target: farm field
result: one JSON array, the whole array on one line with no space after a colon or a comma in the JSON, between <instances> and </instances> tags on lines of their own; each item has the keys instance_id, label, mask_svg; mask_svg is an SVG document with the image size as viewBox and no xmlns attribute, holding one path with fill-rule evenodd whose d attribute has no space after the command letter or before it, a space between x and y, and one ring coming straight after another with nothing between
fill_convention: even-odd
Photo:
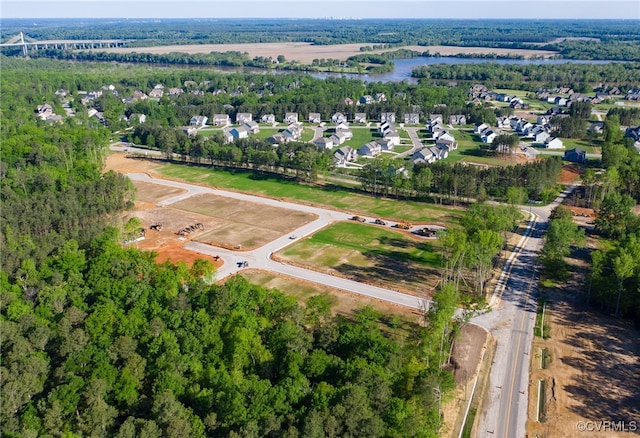
<instances>
[{"instance_id":1,"label":"farm field","mask_svg":"<svg viewBox=\"0 0 640 438\"><path fill-rule=\"evenodd\" d=\"M439 280L438 269L441 263L437 241L425 241L403 232L381 227L347 222L341 222L328 227L278 253L277 257L283 261L312 268L366 283L391 286L419 295L432 290Z\"/></svg>"},{"instance_id":2,"label":"farm field","mask_svg":"<svg viewBox=\"0 0 640 438\"><path fill-rule=\"evenodd\" d=\"M100 50L111 53L129 53L133 52L159 54L163 54L175 52L192 54L201 53L236 51L247 53L252 57L269 57L276 59L280 54L290 61L296 61L310 65L314 59L334 59L345 60L351 56L361 54L360 48L364 46L370 46L374 43L337 44L333 45L314 45L310 43L298 42L280 42L278 43L209 44L175 45L144 47L101 48ZM556 52L541 50L492 48L478 47L436 46L406 46L392 49L376 50L368 53L381 53L396 50L402 48L422 52L438 53L443 56L449 56L459 54L489 54L494 53L498 55L521 55L525 57L538 56L549 57L555 55Z\"/></svg>"}]
</instances>

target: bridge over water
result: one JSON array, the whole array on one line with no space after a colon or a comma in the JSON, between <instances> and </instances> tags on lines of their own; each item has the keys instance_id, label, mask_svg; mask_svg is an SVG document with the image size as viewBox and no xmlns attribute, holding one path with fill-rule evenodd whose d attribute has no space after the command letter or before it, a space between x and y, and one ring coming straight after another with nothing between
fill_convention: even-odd
<instances>
[{"instance_id":1,"label":"bridge over water","mask_svg":"<svg viewBox=\"0 0 640 438\"><path fill-rule=\"evenodd\" d=\"M119 40L115 39L109 40L55 40L37 41L21 33L11 38L4 43L0 44L0 48L21 48L23 56L27 56L29 51L49 49L61 49L65 50L105 48L122 47L134 40Z\"/></svg>"}]
</instances>

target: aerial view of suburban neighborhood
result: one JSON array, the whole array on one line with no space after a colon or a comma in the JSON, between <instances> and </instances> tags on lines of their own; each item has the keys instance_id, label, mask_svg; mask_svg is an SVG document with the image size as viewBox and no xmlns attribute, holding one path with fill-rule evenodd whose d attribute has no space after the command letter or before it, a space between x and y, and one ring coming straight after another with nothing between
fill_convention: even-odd
<instances>
[{"instance_id":1,"label":"aerial view of suburban neighborhood","mask_svg":"<svg viewBox=\"0 0 640 438\"><path fill-rule=\"evenodd\" d=\"M640 6L625 19L233 18L1 18L0 37L0 427L2 437L452 437L623 437L640 435Z\"/></svg>"}]
</instances>

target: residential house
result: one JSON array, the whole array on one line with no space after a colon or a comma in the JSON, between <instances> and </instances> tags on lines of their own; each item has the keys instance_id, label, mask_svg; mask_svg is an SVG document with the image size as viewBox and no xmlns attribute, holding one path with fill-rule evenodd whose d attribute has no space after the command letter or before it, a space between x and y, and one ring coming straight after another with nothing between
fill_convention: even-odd
<instances>
[{"instance_id":1,"label":"residential house","mask_svg":"<svg viewBox=\"0 0 640 438\"><path fill-rule=\"evenodd\" d=\"M133 115L132 113L128 119L129 124L141 124L146 122L146 114L135 113Z\"/></svg>"},{"instance_id":2,"label":"residential house","mask_svg":"<svg viewBox=\"0 0 640 438\"><path fill-rule=\"evenodd\" d=\"M451 125L465 125L467 124L465 115L458 114L456 115L450 115L448 118L448 123Z\"/></svg>"},{"instance_id":3,"label":"residential house","mask_svg":"<svg viewBox=\"0 0 640 438\"><path fill-rule=\"evenodd\" d=\"M511 123L511 119L507 117L498 117L496 126L501 129L512 128Z\"/></svg>"},{"instance_id":4,"label":"residential house","mask_svg":"<svg viewBox=\"0 0 640 438\"><path fill-rule=\"evenodd\" d=\"M274 114L263 114L261 118L261 123L270 124L271 124L275 123L276 119Z\"/></svg>"},{"instance_id":5,"label":"residential house","mask_svg":"<svg viewBox=\"0 0 640 438\"><path fill-rule=\"evenodd\" d=\"M528 159L536 159L540 153L537 149L527 146L521 148L521 153Z\"/></svg>"},{"instance_id":6,"label":"residential house","mask_svg":"<svg viewBox=\"0 0 640 438\"><path fill-rule=\"evenodd\" d=\"M322 149L331 149L335 146L332 138L326 137L319 137L319 138L313 141L313 143L317 146Z\"/></svg>"},{"instance_id":7,"label":"residential house","mask_svg":"<svg viewBox=\"0 0 640 438\"><path fill-rule=\"evenodd\" d=\"M455 140L443 139L438 139L435 144L436 148L441 149L445 149L450 152L451 151L456 150L458 146L456 141Z\"/></svg>"},{"instance_id":8,"label":"residential house","mask_svg":"<svg viewBox=\"0 0 640 438\"><path fill-rule=\"evenodd\" d=\"M167 93L169 97L176 97L182 94L183 92L183 90L181 88L173 87L169 89L168 93Z\"/></svg>"},{"instance_id":9,"label":"residential house","mask_svg":"<svg viewBox=\"0 0 640 438\"><path fill-rule=\"evenodd\" d=\"M149 92L148 96L151 98L159 98L163 97L164 93L164 90L162 86L160 85L156 85L156 87L152 90Z\"/></svg>"},{"instance_id":10,"label":"residential house","mask_svg":"<svg viewBox=\"0 0 640 438\"><path fill-rule=\"evenodd\" d=\"M630 127L626 128L625 132L624 137L632 138L635 142L640 141L640 126L635 126L637 127Z\"/></svg>"},{"instance_id":11,"label":"residential house","mask_svg":"<svg viewBox=\"0 0 640 438\"><path fill-rule=\"evenodd\" d=\"M335 126L335 130L349 130L350 128L348 123L346 122L341 122Z\"/></svg>"},{"instance_id":12,"label":"residential house","mask_svg":"<svg viewBox=\"0 0 640 438\"><path fill-rule=\"evenodd\" d=\"M196 136L197 134L197 130L195 127L189 126L190 127L185 127L183 128L183 132L189 137L191 138Z\"/></svg>"},{"instance_id":13,"label":"residential house","mask_svg":"<svg viewBox=\"0 0 640 438\"><path fill-rule=\"evenodd\" d=\"M259 132L260 130L258 123L254 121L251 120L244 122L243 126L248 132L250 134L255 134Z\"/></svg>"},{"instance_id":14,"label":"residential house","mask_svg":"<svg viewBox=\"0 0 640 438\"><path fill-rule=\"evenodd\" d=\"M558 96L554 98L553 103L561 107L565 107L566 106L568 101L566 98L559 96Z\"/></svg>"},{"instance_id":15,"label":"residential house","mask_svg":"<svg viewBox=\"0 0 640 438\"><path fill-rule=\"evenodd\" d=\"M548 149L559 149L564 148L563 142L560 139L556 137L550 137L544 142L544 147Z\"/></svg>"},{"instance_id":16,"label":"residential house","mask_svg":"<svg viewBox=\"0 0 640 438\"><path fill-rule=\"evenodd\" d=\"M534 125L528 121L524 119L521 119L518 124L517 124L515 129L518 134L523 135L528 135L529 131L533 128Z\"/></svg>"},{"instance_id":17,"label":"residential house","mask_svg":"<svg viewBox=\"0 0 640 438\"><path fill-rule=\"evenodd\" d=\"M489 128L489 125L486 124L482 122L477 122L475 123L473 132L476 134L480 134L481 133L485 130Z\"/></svg>"},{"instance_id":18,"label":"residential house","mask_svg":"<svg viewBox=\"0 0 640 438\"><path fill-rule=\"evenodd\" d=\"M372 96L370 95L364 95L359 99L359 103L362 104L370 104L374 103L374 100Z\"/></svg>"},{"instance_id":19,"label":"residential house","mask_svg":"<svg viewBox=\"0 0 640 438\"><path fill-rule=\"evenodd\" d=\"M358 154L356 150L348 146L343 146L334 152L334 159L337 167L343 167L347 165L347 163L357 161Z\"/></svg>"},{"instance_id":20,"label":"residential house","mask_svg":"<svg viewBox=\"0 0 640 438\"><path fill-rule=\"evenodd\" d=\"M384 122L395 123L396 119L395 113L393 112L383 112L380 117L380 121L384 123Z\"/></svg>"},{"instance_id":21,"label":"residential house","mask_svg":"<svg viewBox=\"0 0 640 438\"><path fill-rule=\"evenodd\" d=\"M228 127L224 127L222 131L223 137L225 144L228 144L233 142L234 141L234 137L230 131L232 130Z\"/></svg>"},{"instance_id":22,"label":"residential house","mask_svg":"<svg viewBox=\"0 0 640 438\"><path fill-rule=\"evenodd\" d=\"M589 133L600 134L603 132L604 124L604 122L600 122L598 121L596 122L592 122L588 128L587 130Z\"/></svg>"},{"instance_id":23,"label":"residential house","mask_svg":"<svg viewBox=\"0 0 640 438\"><path fill-rule=\"evenodd\" d=\"M375 157L379 155L382 151L381 145L375 141L371 141L366 144L360 147L357 152L359 156Z\"/></svg>"},{"instance_id":24,"label":"residential house","mask_svg":"<svg viewBox=\"0 0 640 438\"><path fill-rule=\"evenodd\" d=\"M241 125L245 123L253 120L253 117L251 113L237 113L236 116L236 124Z\"/></svg>"},{"instance_id":25,"label":"residential house","mask_svg":"<svg viewBox=\"0 0 640 438\"><path fill-rule=\"evenodd\" d=\"M296 112L286 112L285 115L283 122L288 124L297 123L298 123L298 113Z\"/></svg>"},{"instance_id":26,"label":"residential house","mask_svg":"<svg viewBox=\"0 0 640 438\"><path fill-rule=\"evenodd\" d=\"M404 123L407 124L413 124L411 125L419 124L419 114L417 113L405 113L403 117L404 119Z\"/></svg>"},{"instance_id":27,"label":"residential house","mask_svg":"<svg viewBox=\"0 0 640 438\"><path fill-rule=\"evenodd\" d=\"M287 142L287 138L281 133L277 133L272 136L269 137L265 140L269 143L275 145L279 145Z\"/></svg>"},{"instance_id":28,"label":"residential house","mask_svg":"<svg viewBox=\"0 0 640 438\"><path fill-rule=\"evenodd\" d=\"M133 92L132 99L133 101L138 100L146 100L148 97L144 92L137 90Z\"/></svg>"},{"instance_id":29,"label":"residential house","mask_svg":"<svg viewBox=\"0 0 640 438\"><path fill-rule=\"evenodd\" d=\"M309 123L316 124L322 123L321 122L321 117L320 113L309 113L309 117L308 119Z\"/></svg>"},{"instance_id":30,"label":"residential house","mask_svg":"<svg viewBox=\"0 0 640 438\"><path fill-rule=\"evenodd\" d=\"M367 113L355 113L354 119L354 123L367 123L366 114Z\"/></svg>"},{"instance_id":31,"label":"residential house","mask_svg":"<svg viewBox=\"0 0 640 438\"><path fill-rule=\"evenodd\" d=\"M429 116L428 121L430 121L433 125L433 123L442 124L444 120L442 114L431 113Z\"/></svg>"},{"instance_id":32,"label":"residential house","mask_svg":"<svg viewBox=\"0 0 640 438\"><path fill-rule=\"evenodd\" d=\"M387 100L387 98L385 94L383 93L376 93L374 97L375 101L378 102L386 102Z\"/></svg>"},{"instance_id":33,"label":"residential house","mask_svg":"<svg viewBox=\"0 0 640 438\"><path fill-rule=\"evenodd\" d=\"M381 139L377 139L376 141L380 146L382 151L393 151L395 145L394 141L388 138L383 138Z\"/></svg>"},{"instance_id":34,"label":"residential house","mask_svg":"<svg viewBox=\"0 0 640 438\"><path fill-rule=\"evenodd\" d=\"M343 101L344 104L349 106L357 104L356 103L353 99L349 98L345 98Z\"/></svg>"},{"instance_id":35,"label":"residential house","mask_svg":"<svg viewBox=\"0 0 640 438\"><path fill-rule=\"evenodd\" d=\"M537 124L540 125L548 125L550 122L550 117L543 115L539 115L537 118Z\"/></svg>"},{"instance_id":36,"label":"residential house","mask_svg":"<svg viewBox=\"0 0 640 438\"><path fill-rule=\"evenodd\" d=\"M36 115L41 119L44 120L49 116L53 114L53 110L52 105L44 103L46 104L38 105L35 111Z\"/></svg>"},{"instance_id":37,"label":"residential house","mask_svg":"<svg viewBox=\"0 0 640 438\"><path fill-rule=\"evenodd\" d=\"M455 138L450 133L445 130L444 130L434 133L433 138L436 140L442 140L442 141L446 140L451 141L455 141Z\"/></svg>"},{"instance_id":38,"label":"residential house","mask_svg":"<svg viewBox=\"0 0 640 438\"><path fill-rule=\"evenodd\" d=\"M297 122L295 123L291 123L282 133L286 141L298 141L301 137L302 132L303 128L301 123Z\"/></svg>"},{"instance_id":39,"label":"residential house","mask_svg":"<svg viewBox=\"0 0 640 438\"><path fill-rule=\"evenodd\" d=\"M586 153L585 151L578 148L568 149L564 154L563 159L567 161L581 163L585 163L587 160Z\"/></svg>"},{"instance_id":40,"label":"residential house","mask_svg":"<svg viewBox=\"0 0 640 438\"><path fill-rule=\"evenodd\" d=\"M229 131L234 138L235 139L239 139L248 138L249 131L248 131L244 125L243 126L235 127L231 129Z\"/></svg>"},{"instance_id":41,"label":"residential house","mask_svg":"<svg viewBox=\"0 0 640 438\"><path fill-rule=\"evenodd\" d=\"M427 147L423 147L423 148L413 153L412 158L412 162L415 164L431 164L437 160L436 156L433 151L434 148Z\"/></svg>"},{"instance_id":42,"label":"residential house","mask_svg":"<svg viewBox=\"0 0 640 438\"><path fill-rule=\"evenodd\" d=\"M68 90L62 89L58 89L54 94L60 98L64 98L68 96L70 94Z\"/></svg>"},{"instance_id":43,"label":"residential house","mask_svg":"<svg viewBox=\"0 0 640 438\"><path fill-rule=\"evenodd\" d=\"M347 118L344 114L340 112L335 112L331 117L331 122L337 124L345 123L347 122Z\"/></svg>"},{"instance_id":44,"label":"residential house","mask_svg":"<svg viewBox=\"0 0 640 438\"><path fill-rule=\"evenodd\" d=\"M481 141L488 144L491 144L497 135L497 133L490 129L485 129L481 134Z\"/></svg>"},{"instance_id":45,"label":"residential house","mask_svg":"<svg viewBox=\"0 0 640 438\"><path fill-rule=\"evenodd\" d=\"M549 133L545 131L540 131L542 132L537 132L533 137L533 141L536 143L543 144L550 138L550 134Z\"/></svg>"},{"instance_id":46,"label":"residential house","mask_svg":"<svg viewBox=\"0 0 640 438\"><path fill-rule=\"evenodd\" d=\"M349 139L348 138L347 131L340 130L342 131L337 131L333 134L330 137L334 144L335 145L340 145Z\"/></svg>"},{"instance_id":47,"label":"residential house","mask_svg":"<svg viewBox=\"0 0 640 438\"><path fill-rule=\"evenodd\" d=\"M206 126L208 121L208 117L200 115L196 116L193 116L190 120L190 126L198 127L202 127Z\"/></svg>"},{"instance_id":48,"label":"residential house","mask_svg":"<svg viewBox=\"0 0 640 438\"><path fill-rule=\"evenodd\" d=\"M230 124L230 119L228 114L215 114L213 115L212 124L213 126L224 127L229 126Z\"/></svg>"}]
</instances>

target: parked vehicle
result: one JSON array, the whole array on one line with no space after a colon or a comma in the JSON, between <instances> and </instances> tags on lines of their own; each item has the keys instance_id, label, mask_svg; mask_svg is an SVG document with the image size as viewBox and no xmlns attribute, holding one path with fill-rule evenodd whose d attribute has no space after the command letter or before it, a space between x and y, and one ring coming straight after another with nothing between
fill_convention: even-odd
<instances>
[{"instance_id":1,"label":"parked vehicle","mask_svg":"<svg viewBox=\"0 0 640 438\"><path fill-rule=\"evenodd\" d=\"M351 220L352 220L364 223L365 221L366 223L366 218L359 216L356 215L351 218Z\"/></svg>"}]
</instances>

